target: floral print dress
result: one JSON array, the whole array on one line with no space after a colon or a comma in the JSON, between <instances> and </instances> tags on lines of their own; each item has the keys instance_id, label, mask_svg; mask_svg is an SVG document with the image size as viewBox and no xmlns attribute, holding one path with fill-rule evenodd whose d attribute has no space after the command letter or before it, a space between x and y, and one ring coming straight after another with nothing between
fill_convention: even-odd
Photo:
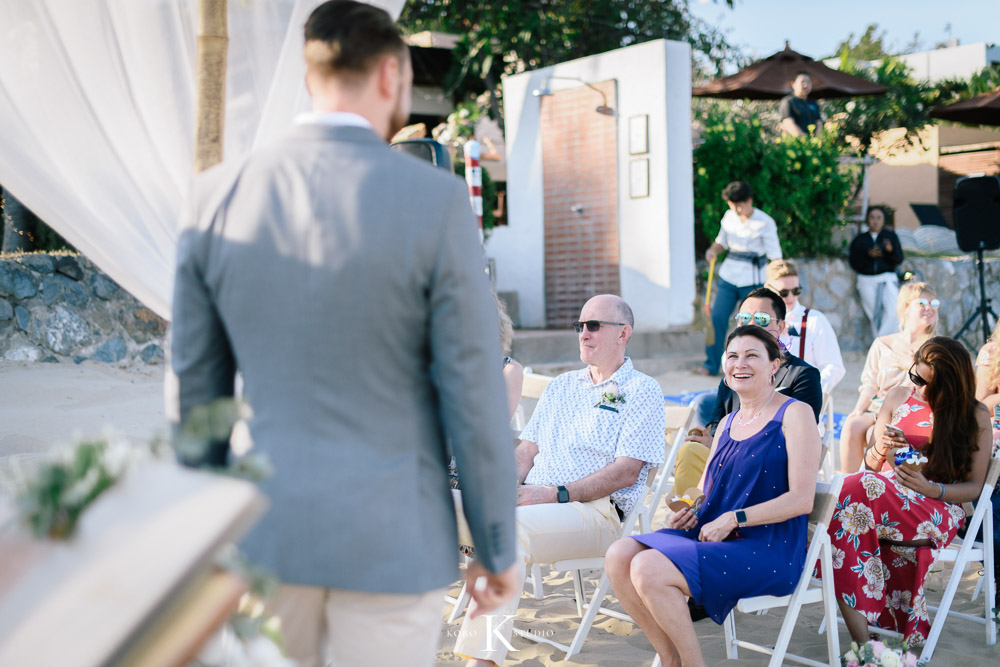
<instances>
[{"instance_id":1,"label":"floral print dress","mask_svg":"<svg viewBox=\"0 0 1000 667\"><path fill-rule=\"evenodd\" d=\"M851 607L864 614L870 624L902 633L908 646L923 644L930 627L923 583L935 560L936 550L945 547L955 536L965 518L963 507L927 497L895 482L895 474L886 463L881 471L856 473L845 478L829 531L833 546L834 585L837 595ZM909 398L893 412L891 423L902 429L913 448L918 450L927 445L933 424L933 416L927 403L921 400L911 391ZM930 540L934 547L908 547L887 545L879 540L903 541Z\"/></svg>"}]
</instances>

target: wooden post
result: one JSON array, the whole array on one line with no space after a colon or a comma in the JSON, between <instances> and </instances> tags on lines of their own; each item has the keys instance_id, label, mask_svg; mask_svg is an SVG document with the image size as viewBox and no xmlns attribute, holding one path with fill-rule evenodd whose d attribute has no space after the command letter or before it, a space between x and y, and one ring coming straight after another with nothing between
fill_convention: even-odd
<instances>
[{"instance_id":1,"label":"wooden post","mask_svg":"<svg viewBox=\"0 0 1000 667\"><path fill-rule=\"evenodd\" d=\"M200 172L222 161L225 117L225 86L228 42L227 19L227 0L199 0L199 18L200 32L197 38L197 106L196 112L194 172Z\"/></svg>"}]
</instances>

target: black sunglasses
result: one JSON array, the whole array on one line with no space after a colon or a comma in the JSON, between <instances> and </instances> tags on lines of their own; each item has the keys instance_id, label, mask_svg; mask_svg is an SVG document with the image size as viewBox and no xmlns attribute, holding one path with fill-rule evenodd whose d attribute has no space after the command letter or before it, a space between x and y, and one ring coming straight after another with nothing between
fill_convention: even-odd
<instances>
[{"instance_id":1,"label":"black sunglasses","mask_svg":"<svg viewBox=\"0 0 1000 667\"><path fill-rule=\"evenodd\" d=\"M804 290L800 287L796 287L791 289L783 289L779 290L772 288L772 291L775 291L782 299L787 298L789 294L797 296L801 295Z\"/></svg>"},{"instance_id":2,"label":"black sunglasses","mask_svg":"<svg viewBox=\"0 0 1000 667\"><path fill-rule=\"evenodd\" d=\"M918 374L914 372L912 365L908 372L909 380L917 387L922 387L927 386L928 382Z\"/></svg>"},{"instance_id":3,"label":"black sunglasses","mask_svg":"<svg viewBox=\"0 0 1000 667\"><path fill-rule=\"evenodd\" d=\"M603 324L612 325L625 326L625 323L593 320L589 320L587 321L578 321L573 323L572 326L577 333L581 333L585 325L589 332L598 332Z\"/></svg>"}]
</instances>

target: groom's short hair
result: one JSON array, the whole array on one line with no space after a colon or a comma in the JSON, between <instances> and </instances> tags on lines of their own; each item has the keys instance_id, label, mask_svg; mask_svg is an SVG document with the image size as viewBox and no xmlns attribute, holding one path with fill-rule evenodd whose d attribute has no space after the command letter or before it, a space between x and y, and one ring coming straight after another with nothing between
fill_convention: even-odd
<instances>
[{"instance_id":1,"label":"groom's short hair","mask_svg":"<svg viewBox=\"0 0 1000 667\"><path fill-rule=\"evenodd\" d=\"M319 6L311 13L304 26L305 46L305 58L308 69L322 76L332 76L343 79L347 82L361 82L385 55L394 55L401 61L409 55L407 47L390 15L380 8L365 3L352 0L330 0Z\"/></svg>"}]
</instances>

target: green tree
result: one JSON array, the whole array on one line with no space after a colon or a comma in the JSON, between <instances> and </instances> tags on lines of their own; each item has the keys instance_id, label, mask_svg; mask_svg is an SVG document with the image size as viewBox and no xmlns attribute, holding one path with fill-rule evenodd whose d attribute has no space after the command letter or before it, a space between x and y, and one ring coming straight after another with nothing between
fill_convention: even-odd
<instances>
[{"instance_id":1,"label":"green tree","mask_svg":"<svg viewBox=\"0 0 1000 667\"><path fill-rule=\"evenodd\" d=\"M967 79L950 79L937 82L935 88L937 97L936 104L946 104L993 91L1000 87L1000 64L991 64L972 75Z\"/></svg>"},{"instance_id":2,"label":"green tree","mask_svg":"<svg viewBox=\"0 0 1000 667\"><path fill-rule=\"evenodd\" d=\"M830 123L832 131L841 145L850 146L862 153L870 153L876 134L894 128L902 128L906 131L899 136L891 150L903 150L920 143L918 131L929 122L928 109L940 100L938 90L926 82L916 81L911 77L908 67L899 59L889 56L883 58L873 67L866 66L844 54L841 59L840 70L875 82L886 87L888 94L831 100L825 104L825 114Z\"/></svg>"},{"instance_id":3,"label":"green tree","mask_svg":"<svg viewBox=\"0 0 1000 667\"><path fill-rule=\"evenodd\" d=\"M863 33L855 43L854 38L854 33L850 33L847 38L839 44L834 53L834 57L847 57L854 60L876 60L888 55L885 45L887 35L885 31L878 33L878 25L874 23L868 25Z\"/></svg>"},{"instance_id":4,"label":"green tree","mask_svg":"<svg viewBox=\"0 0 1000 667\"><path fill-rule=\"evenodd\" d=\"M700 143L694 152L695 166L695 213L702 230L709 240L715 238L727 206L719 194L725 185L736 179L747 180L754 193L754 204L776 219L783 255L791 257L810 257L836 254L840 249L833 246L831 241L832 231L841 224L840 219L847 211L856 177L839 163L840 149L834 142L815 137L778 135L755 118L741 118L729 108L720 105L707 111Z\"/></svg>"},{"instance_id":5,"label":"green tree","mask_svg":"<svg viewBox=\"0 0 1000 667\"><path fill-rule=\"evenodd\" d=\"M498 120L502 118L497 91L501 75L532 70L642 42L663 38L687 41L700 57L719 67L734 53L721 32L690 14L688 0L483 0L479 2L464 0L412 0L404 6L399 23L406 33L432 30L461 35L454 52L455 64L446 84L464 98L468 92L488 91L491 96L491 115ZM731 7L734 0L723 0Z\"/></svg>"}]
</instances>

